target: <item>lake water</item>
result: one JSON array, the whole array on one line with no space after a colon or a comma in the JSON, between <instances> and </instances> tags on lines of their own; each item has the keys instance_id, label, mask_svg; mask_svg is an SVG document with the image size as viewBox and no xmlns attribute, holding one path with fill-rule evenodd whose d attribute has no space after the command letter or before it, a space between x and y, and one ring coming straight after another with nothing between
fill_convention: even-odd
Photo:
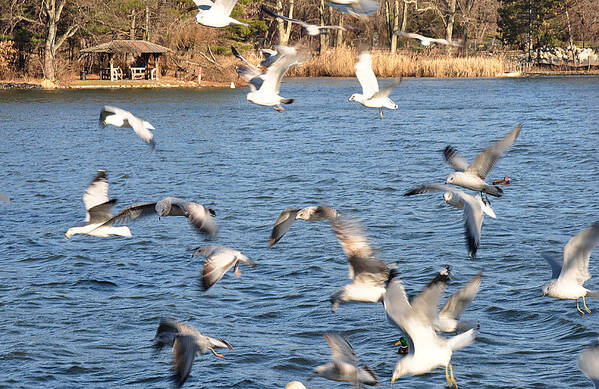
<instances>
[{"instance_id":1,"label":"lake water","mask_svg":"<svg viewBox=\"0 0 599 389\"><path fill-rule=\"evenodd\" d=\"M226 361L208 354L196 359L186 388L283 388L288 381L301 380L310 388L343 388L351 385L317 378L305 383L313 367L328 362L331 351L321 334L329 330L346 331L361 361L375 369L383 386L388 386L398 355L393 344L400 332L387 322L382 304L348 304L331 313L328 295L347 282L347 259L326 223L298 221L273 249L265 249L273 223L283 208L327 204L361 220L385 262L397 263L410 296L419 291L445 263L452 266L453 277L446 294L453 293L481 269L484 273L481 290L463 318L480 320L480 332L474 344L453 354L452 362L459 388L552 388L593 387L577 367L576 356L598 338L599 300L587 301L593 313L580 318L573 301L542 297L541 288L552 272L539 253L546 251L559 255L569 238L599 219L599 77L512 79L406 79L391 94L400 107L379 120L377 111L346 100L360 89L356 79L285 79L280 94L297 99L283 114L245 101L246 89L181 90L0 91L0 192L13 198L10 203L0 203L0 331L0 387L120 387L161 388L169 386L170 351L153 358L151 342L161 317L172 317L191 324L207 335L226 338L236 349L224 351ZM202 259L190 257L193 249L206 243L183 218L148 218L129 223L133 238L97 238L79 235L65 241L64 232L85 217L81 195L99 168L108 170L109 196L118 200L117 208L174 195L216 208L221 232L213 242L241 250L259 265L253 269L243 267L240 281L230 272L206 293L199 288ZM450 143L470 161L481 150L522 122L521 136L491 172L489 181L507 175L514 179L502 198L491 201L498 219L486 218L477 261L468 258L464 240L461 212L443 204L441 193L406 198L401 195L418 184L443 182L451 171L440 151ZM154 124L158 150L154 154L130 129L98 128L99 111L106 103L126 109ZM393 387L445 388L444 370L440 368L424 376L403 376ZM599 289L599 251L595 250L590 261L589 289Z\"/></svg>"}]
</instances>

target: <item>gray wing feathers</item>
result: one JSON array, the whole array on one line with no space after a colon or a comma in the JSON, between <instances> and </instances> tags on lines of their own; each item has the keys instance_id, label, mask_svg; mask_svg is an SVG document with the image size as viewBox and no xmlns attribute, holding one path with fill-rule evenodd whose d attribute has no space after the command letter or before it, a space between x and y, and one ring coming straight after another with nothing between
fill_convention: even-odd
<instances>
[{"instance_id":1,"label":"gray wing feathers","mask_svg":"<svg viewBox=\"0 0 599 389\"><path fill-rule=\"evenodd\" d=\"M520 132L522 125L518 124L512 131L478 154L470 166L465 171L476 174L480 178L485 179L488 174L495 164L507 149L514 143Z\"/></svg>"},{"instance_id":2,"label":"gray wing feathers","mask_svg":"<svg viewBox=\"0 0 599 389\"><path fill-rule=\"evenodd\" d=\"M112 217L103 224L103 226L112 225L118 223L125 223L129 221L134 220L138 218L152 215L156 214L155 209L156 202L148 202L132 205L122 210L117 214L113 217Z\"/></svg>"},{"instance_id":3,"label":"gray wing feathers","mask_svg":"<svg viewBox=\"0 0 599 389\"><path fill-rule=\"evenodd\" d=\"M116 202L116 198L111 200L93 207L88 210L88 222L91 224L102 223L112 218L112 209Z\"/></svg>"},{"instance_id":4,"label":"gray wing feathers","mask_svg":"<svg viewBox=\"0 0 599 389\"><path fill-rule=\"evenodd\" d=\"M402 79L400 76L392 81L390 85L374 93L371 98L373 98L388 97L391 93L393 89L394 88L400 84Z\"/></svg>"},{"instance_id":5,"label":"gray wing feathers","mask_svg":"<svg viewBox=\"0 0 599 389\"><path fill-rule=\"evenodd\" d=\"M178 199L174 199L172 202L171 212L169 216L177 215L182 215L186 216L193 227L197 229L197 230L210 236L216 236L218 231L218 227L215 222L208 209L201 204L185 201ZM178 207L180 211L176 211Z\"/></svg>"},{"instance_id":6,"label":"gray wing feathers","mask_svg":"<svg viewBox=\"0 0 599 389\"><path fill-rule=\"evenodd\" d=\"M86 189L83 196L83 200L86 210L87 211L92 208L98 205L108 202L108 184L105 170L98 170L96 175L90 184ZM89 221L89 213L86 216L86 221Z\"/></svg>"},{"instance_id":7,"label":"gray wing feathers","mask_svg":"<svg viewBox=\"0 0 599 389\"><path fill-rule=\"evenodd\" d=\"M447 301L441 310L438 316L445 316L457 320L465 309L471 304L477 293L481 284L482 272L480 272L472 278L466 285L457 292L449 297Z\"/></svg>"},{"instance_id":8,"label":"gray wing feathers","mask_svg":"<svg viewBox=\"0 0 599 389\"><path fill-rule=\"evenodd\" d=\"M196 344L192 335L183 335L179 334L175 338L173 346L173 369L175 373L175 379L178 386L181 386L187 379L191 371L196 352Z\"/></svg>"},{"instance_id":9,"label":"gray wing feathers","mask_svg":"<svg viewBox=\"0 0 599 389\"><path fill-rule=\"evenodd\" d=\"M588 269L590 254L599 243L599 221L584 230L573 237L566 245L564 249L564 256L563 267L561 276L570 277L575 277L576 281L580 284L589 279L590 275Z\"/></svg>"},{"instance_id":10,"label":"gray wing feathers","mask_svg":"<svg viewBox=\"0 0 599 389\"><path fill-rule=\"evenodd\" d=\"M444 292L448 278L447 273L440 272L417 296L412 299L411 304L414 313L418 315L420 320L425 323L433 323L437 320L439 301Z\"/></svg>"},{"instance_id":11,"label":"gray wing feathers","mask_svg":"<svg viewBox=\"0 0 599 389\"><path fill-rule=\"evenodd\" d=\"M298 208L288 208L281 212L281 213L277 219L273 228L271 234L268 247L271 247L281 239L289 229L296 219L297 214L301 210Z\"/></svg>"},{"instance_id":12,"label":"gray wing feathers","mask_svg":"<svg viewBox=\"0 0 599 389\"><path fill-rule=\"evenodd\" d=\"M330 358L334 361L341 361L349 363L353 365L357 365L358 359L356 354L348 339L338 333L327 333L323 335L331 348L332 358Z\"/></svg>"},{"instance_id":13,"label":"gray wing feathers","mask_svg":"<svg viewBox=\"0 0 599 389\"><path fill-rule=\"evenodd\" d=\"M578 364L579 368L587 377L593 381L595 388L599 388L599 344L594 346L586 349L579 355L578 360Z\"/></svg>"},{"instance_id":14,"label":"gray wing feathers","mask_svg":"<svg viewBox=\"0 0 599 389\"><path fill-rule=\"evenodd\" d=\"M551 267L552 269L552 274L551 279L556 279L558 278L560 274L562 269L562 265L551 255L546 253L542 253L541 255L547 262Z\"/></svg>"},{"instance_id":15,"label":"gray wing feathers","mask_svg":"<svg viewBox=\"0 0 599 389\"><path fill-rule=\"evenodd\" d=\"M468 164L466 160L451 146L447 146L444 150L444 155L446 162L450 164L456 171L464 171L468 168Z\"/></svg>"}]
</instances>

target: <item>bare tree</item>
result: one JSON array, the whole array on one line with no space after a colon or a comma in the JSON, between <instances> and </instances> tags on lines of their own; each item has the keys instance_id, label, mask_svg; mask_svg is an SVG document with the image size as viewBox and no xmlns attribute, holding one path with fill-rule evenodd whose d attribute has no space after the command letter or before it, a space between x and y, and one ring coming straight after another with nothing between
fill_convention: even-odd
<instances>
[{"instance_id":1,"label":"bare tree","mask_svg":"<svg viewBox=\"0 0 599 389\"><path fill-rule=\"evenodd\" d=\"M67 0L53 0L41 0L41 5L42 15L45 22L46 34L45 39L43 69L44 77L49 80L53 81L56 79L55 74L55 63L56 51L66 40L74 35L79 28L79 25L74 23L67 26L65 32L59 35L57 32L59 24L61 20L63 10Z\"/></svg>"}]
</instances>

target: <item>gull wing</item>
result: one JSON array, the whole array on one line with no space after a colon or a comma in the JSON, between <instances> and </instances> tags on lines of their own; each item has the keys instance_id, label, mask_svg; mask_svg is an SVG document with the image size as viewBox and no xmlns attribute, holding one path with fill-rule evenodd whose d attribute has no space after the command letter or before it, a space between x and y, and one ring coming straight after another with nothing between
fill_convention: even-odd
<instances>
[{"instance_id":1,"label":"gull wing","mask_svg":"<svg viewBox=\"0 0 599 389\"><path fill-rule=\"evenodd\" d=\"M102 223L108 220L112 217L112 209L116 202L116 198L111 200L93 207L88 210L89 220L86 220L91 224Z\"/></svg>"},{"instance_id":2,"label":"gull wing","mask_svg":"<svg viewBox=\"0 0 599 389\"><path fill-rule=\"evenodd\" d=\"M417 194L436 192L446 192L444 191L458 192L455 188L448 185L440 184L425 184L427 185L422 185L405 193L404 192L404 196L411 196Z\"/></svg>"},{"instance_id":3,"label":"gull wing","mask_svg":"<svg viewBox=\"0 0 599 389\"><path fill-rule=\"evenodd\" d=\"M241 60L244 63L253 71L255 75L249 79L245 79L242 75L242 77L247 83L252 78L258 75L262 74L262 73L256 66L252 64L244 58L234 46L231 46L232 54L233 52L234 56ZM239 69L238 72L239 74Z\"/></svg>"},{"instance_id":4,"label":"gull wing","mask_svg":"<svg viewBox=\"0 0 599 389\"><path fill-rule=\"evenodd\" d=\"M522 124L518 124L515 128L502 138L498 140L493 144L478 154L472 163L466 170L466 172L475 174L484 180L495 164L507 149L514 143L520 132Z\"/></svg>"},{"instance_id":5,"label":"gull wing","mask_svg":"<svg viewBox=\"0 0 599 389\"><path fill-rule=\"evenodd\" d=\"M414 315L413 310L410 304L402 282L400 278L397 276L391 279L388 284L383 298L383 302L388 321L406 333L410 323L407 321ZM409 351L410 355L414 353L414 343L409 333L408 332Z\"/></svg>"},{"instance_id":6,"label":"gull wing","mask_svg":"<svg viewBox=\"0 0 599 389\"><path fill-rule=\"evenodd\" d=\"M214 4L212 1L208 0L193 0L195 4L199 10L205 10L203 11L210 9Z\"/></svg>"},{"instance_id":7,"label":"gull wing","mask_svg":"<svg viewBox=\"0 0 599 389\"><path fill-rule=\"evenodd\" d=\"M590 254L599 243L599 221L584 230L573 237L566 245L564 249L564 255L563 266L559 278L566 279L573 279L577 284L581 285L591 277L588 270Z\"/></svg>"},{"instance_id":8,"label":"gull wing","mask_svg":"<svg viewBox=\"0 0 599 389\"><path fill-rule=\"evenodd\" d=\"M112 225L118 223L126 223L129 221L134 220L140 217L150 216L151 215L156 214L155 208L156 202L147 202L143 203L135 204L125 208L120 211L115 215L111 217L101 225L96 228Z\"/></svg>"},{"instance_id":9,"label":"gull wing","mask_svg":"<svg viewBox=\"0 0 599 389\"><path fill-rule=\"evenodd\" d=\"M442 316L457 320L465 309L471 304L477 293L481 284L482 272L480 272L472 278L466 285L457 292L449 297L447 301L440 311L438 316Z\"/></svg>"},{"instance_id":10,"label":"gull wing","mask_svg":"<svg viewBox=\"0 0 599 389\"><path fill-rule=\"evenodd\" d=\"M416 33L412 33L401 31L396 31L396 34L399 36L408 38L417 39L421 41L427 40L428 38L422 35Z\"/></svg>"},{"instance_id":11,"label":"gull wing","mask_svg":"<svg viewBox=\"0 0 599 389\"><path fill-rule=\"evenodd\" d=\"M308 24L300 20L287 17L283 15L278 14L271 10L267 7L263 5L262 5L261 9L266 13L271 16L275 18L279 18L283 20L301 25L302 27L306 27L309 25Z\"/></svg>"},{"instance_id":12,"label":"gull wing","mask_svg":"<svg viewBox=\"0 0 599 389\"><path fill-rule=\"evenodd\" d=\"M259 65L267 68L275 62L278 56L278 54L276 50L268 49L261 49L262 55L264 56L264 60L262 60L259 64Z\"/></svg>"},{"instance_id":13,"label":"gull wing","mask_svg":"<svg viewBox=\"0 0 599 389\"><path fill-rule=\"evenodd\" d=\"M264 81L264 74L261 72L252 70L251 68L241 65L236 67L236 71L241 78L248 83L251 89L254 90L260 89Z\"/></svg>"},{"instance_id":14,"label":"gull wing","mask_svg":"<svg viewBox=\"0 0 599 389\"><path fill-rule=\"evenodd\" d=\"M295 221L297 215L300 210L299 208L288 208L281 212L281 213L277 219L273 228L271 234L268 247L271 247L281 239Z\"/></svg>"},{"instance_id":15,"label":"gull wing","mask_svg":"<svg viewBox=\"0 0 599 389\"><path fill-rule=\"evenodd\" d=\"M86 210L86 221L90 221L90 217L89 210L94 207L98 205L106 203L109 201L108 196L108 184L105 170L98 170L96 175L90 184L86 189L83 195L83 200Z\"/></svg>"},{"instance_id":16,"label":"gull wing","mask_svg":"<svg viewBox=\"0 0 599 389\"><path fill-rule=\"evenodd\" d=\"M189 222L199 232L215 237L218 231L218 227L213 218L210 211L205 207L203 205L175 198L172 198L172 202L171 213L168 215L181 215L181 213L188 218ZM176 211L178 207L179 211Z\"/></svg>"},{"instance_id":17,"label":"gull wing","mask_svg":"<svg viewBox=\"0 0 599 389\"><path fill-rule=\"evenodd\" d=\"M357 356L353 348L346 337L334 332L326 333L325 332L324 336L330 347L332 355L331 358L333 362L338 361L346 362L355 366L358 362Z\"/></svg>"},{"instance_id":18,"label":"gull wing","mask_svg":"<svg viewBox=\"0 0 599 389\"><path fill-rule=\"evenodd\" d=\"M166 345L173 346L175 339L176 335L180 332L180 323L173 319L167 318L163 318L160 322L154 338L154 342L155 342L153 346L156 351L160 351Z\"/></svg>"},{"instance_id":19,"label":"gull wing","mask_svg":"<svg viewBox=\"0 0 599 389\"><path fill-rule=\"evenodd\" d=\"M101 127L105 127L105 121L108 116L115 116L119 118L123 124L118 125L122 126L127 117L130 113L120 108L112 106L104 106L100 112L99 123Z\"/></svg>"},{"instance_id":20,"label":"gull wing","mask_svg":"<svg viewBox=\"0 0 599 389\"><path fill-rule=\"evenodd\" d=\"M595 346L587 348L579 355L578 360L578 364L579 368L594 384L596 389L599 388L599 345L595 345Z\"/></svg>"},{"instance_id":21,"label":"gull wing","mask_svg":"<svg viewBox=\"0 0 599 389\"><path fill-rule=\"evenodd\" d=\"M229 16L232 10L236 4L238 0L215 0L214 5L212 8L216 11L222 12L227 16Z\"/></svg>"},{"instance_id":22,"label":"gull wing","mask_svg":"<svg viewBox=\"0 0 599 389\"><path fill-rule=\"evenodd\" d=\"M454 148L450 146L446 146L444 150L444 156L446 161L457 171L465 171L468 167L468 163Z\"/></svg>"},{"instance_id":23,"label":"gull wing","mask_svg":"<svg viewBox=\"0 0 599 389\"><path fill-rule=\"evenodd\" d=\"M464 202L464 213L463 213L465 233L466 240L469 251L469 255L473 258L475 258L477 250L480 244L481 233L484 216L483 210L478 199L461 191L454 190L453 192L458 194Z\"/></svg>"},{"instance_id":24,"label":"gull wing","mask_svg":"<svg viewBox=\"0 0 599 389\"><path fill-rule=\"evenodd\" d=\"M277 59L267 68L267 72L265 74L264 81L260 89L267 90L275 94L279 94L280 84L281 80L288 69L300 59L300 56L295 48L284 46L276 46L278 52Z\"/></svg>"},{"instance_id":25,"label":"gull wing","mask_svg":"<svg viewBox=\"0 0 599 389\"><path fill-rule=\"evenodd\" d=\"M217 247L206 259L203 266L202 277L202 285L204 290L207 290L223 277L226 272L238 262L234 251L223 247Z\"/></svg>"},{"instance_id":26,"label":"gull wing","mask_svg":"<svg viewBox=\"0 0 599 389\"><path fill-rule=\"evenodd\" d=\"M371 97L371 98L375 98L388 97L391 93L392 90L401 83L402 78L398 77L393 80L390 85L374 93Z\"/></svg>"},{"instance_id":27,"label":"gull wing","mask_svg":"<svg viewBox=\"0 0 599 389\"><path fill-rule=\"evenodd\" d=\"M342 12L350 14L354 16L368 16L372 15L377 12L379 5L378 1L370 0L327 0L327 5L336 8Z\"/></svg>"},{"instance_id":28,"label":"gull wing","mask_svg":"<svg viewBox=\"0 0 599 389\"><path fill-rule=\"evenodd\" d=\"M390 272L389 267L383 262L377 258L375 253L364 234L362 226L355 220L344 216L341 216L331 219L331 225L341 245L344 252L348 259L349 269L349 278L359 283L365 283L379 285L383 285L388 279Z\"/></svg>"},{"instance_id":29,"label":"gull wing","mask_svg":"<svg viewBox=\"0 0 599 389\"><path fill-rule=\"evenodd\" d=\"M156 146L153 140L153 133L144 125L144 121L130 113L129 112L127 119L128 122L134 131L141 139L152 147L154 150ZM150 127L154 127L150 125Z\"/></svg>"},{"instance_id":30,"label":"gull wing","mask_svg":"<svg viewBox=\"0 0 599 389\"><path fill-rule=\"evenodd\" d=\"M377 80L372 68L372 56L368 51L364 51L359 54L357 63L355 65L356 76L359 82L362 87L363 95L368 98L372 97L375 93L379 91L379 88Z\"/></svg>"},{"instance_id":31,"label":"gull wing","mask_svg":"<svg viewBox=\"0 0 599 389\"><path fill-rule=\"evenodd\" d=\"M552 270L552 274L551 279L557 279L559 276L562 270L562 265L551 255L546 253L542 253L541 255L548 263L551 266Z\"/></svg>"},{"instance_id":32,"label":"gull wing","mask_svg":"<svg viewBox=\"0 0 599 389\"><path fill-rule=\"evenodd\" d=\"M418 320L423 324L432 325L437 319L439 301L444 291L449 278L449 272L447 268L438 273L435 277L417 296L412 299L411 304L414 314L418 316Z\"/></svg>"},{"instance_id":33,"label":"gull wing","mask_svg":"<svg viewBox=\"0 0 599 389\"><path fill-rule=\"evenodd\" d=\"M187 335L177 334L175 338L172 351L173 355L173 362L174 378L176 383L179 387L183 385L189 376L191 371L197 348L194 337L191 335Z\"/></svg>"}]
</instances>

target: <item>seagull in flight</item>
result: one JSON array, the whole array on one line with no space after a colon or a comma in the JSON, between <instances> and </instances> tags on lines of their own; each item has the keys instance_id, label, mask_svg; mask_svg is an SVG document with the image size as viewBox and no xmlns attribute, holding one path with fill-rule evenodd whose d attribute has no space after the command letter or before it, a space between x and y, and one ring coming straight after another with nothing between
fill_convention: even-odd
<instances>
[{"instance_id":1,"label":"seagull in flight","mask_svg":"<svg viewBox=\"0 0 599 389\"><path fill-rule=\"evenodd\" d=\"M476 331L472 329L448 339L443 338L437 335L435 325L438 303L448 280L448 271L444 269L409 303L402 281L396 276L389 281L383 301L388 320L404 332L407 336L409 344L409 353L398 361L394 369L391 381L391 385L400 377L407 374L416 375L425 374L439 367L445 367L446 378L448 386L458 388L457 383L453 375L453 370L450 361L454 351L472 344L476 336Z\"/></svg>"},{"instance_id":2,"label":"seagull in flight","mask_svg":"<svg viewBox=\"0 0 599 389\"><path fill-rule=\"evenodd\" d=\"M96 228L102 228L110 226L116 223L122 223L144 217L157 214L159 218L166 216L183 216L187 217L189 222L197 231L210 237L215 237L218 231L218 227L213 217L217 214L214 209L208 208L200 204L173 197L167 197L157 202L147 202L132 205L122 210L113 217L109 219Z\"/></svg>"},{"instance_id":3,"label":"seagull in flight","mask_svg":"<svg viewBox=\"0 0 599 389\"><path fill-rule=\"evenodd\" d=\"M285 111L281 104L290 104L295 100L288 98L284 98L279 95L280 83L284 75L291 66L307 58L296 49L292 47L282 46L276 46L278 53L276 61L270 65L264 75L256 74L249 81L249 85L251 90L247 95L247 100L257 105L270 106L274 106L276 111ZM240 65L237 70L240 75L249 69Z\"/></svg>"},{"instance_id":4,"label":"seagull in flight","mask_svg":"<svg viewBox=\"0 0 599 389\"><path fill-rule=\"evenodd\" d=\"M278 14L271 10L267 7L263 5L262 10L269 15L275 18L277 18L293 23L300 25L306 32L310 36L316 36L326 32L327 34L328 30L335 29L345 31L347 31L347 29L341 26L335 25L325 26L321 26L307 23L298 19L294 19Z\"/></svg>"},{"instance_id":5,"label":"seagull in flight","mask_svg":"<svg viewBox=\"0 0 599 389\"><path fill-rule=\"evenodd\" d=\"M238 0L216 0L213 2L210 0L193 0L198 9L198 13L196 16L197 23L211 27L224 27L230 24L234 24L247 26L248 24L240 22L230 17L231 12Z\"/></svg>"},{"instance_id":6,"label":"seagull in flight","mask_svg":"<svg viewBox=\"0 0 599 389\"><path fill-rule=\"evenodd\" d=\"M376 1L372 0L327 0L327 5L337 9L343 13L347 13L353 16L361 17L370 16L376 13L380 4Z\"/></svg>"},{"instance_id":7,"label":"seagull in flight","mask_svg":"<svg viewBox=\"0 0 599 389\"><path fill-rule=\"evenodd\" d=\"M393 272L391 268L378 258L365 235L362 226L354 219L343 215L330 219L331 225L337 237L348 260L349 270L348 275L352 282L338 289L330 296L333 313L340 304L350 302L367 302L376 303L382 300L386 290L385 285Z\"/></svg>"},{"instance_id":8,"label":"seagull in flight","mask_svg":"<svg viewBox=\"0 0 599 389\"><path fill-rule=\"evenodd\" d=\"M479 153L469 166L466 161L453 147L447 146L444 150L444 154L445 160L457 171L448 176L445 183L463 187L473 190L483 193L498 197L502 197L503 191L499 186L493 186L486 183L485 179L488 174L507 149L512 145L519 135L522 125L518 124L515 128L506 135Z\"/></svg>"},{"instance_id":9,"label":"seagull in flight","mask_svg":"<svg viewBox=\"0 0 599 389\"><path fill-rule=\"evenodd\" d=\"M543 287L543 295L563 299L575 299L578 312L584 317L584 313L580 308L578 299L582 298L584 308L587 313L591 313L590 309L586 306L585 297L599 298L599 292L589 290L583 287L584 282L591 277L588 271L589 265L589 261L591 253L599 243L599 222L596 222L570 239L564 248L563 253L563 263L560 265L557 259L548 254L542 254L543 258L548 262L552 269L552 279Z\"/></svg>"},{"instance_id":10,"label":"seagull in flight","mask_svg":"<svg viewBox=\"0 0 599 389\"><path fill-rule=\"evenodd\" d=\"M222 338L216 339L204 335L193 327L187 324L171 319L162 319L156 332L154 340L154 348L157 353L165 346L172 346L172 352L174 377L177 387L181 387L189 377L195 356L199 356L210 351L217 357L225 359L223 355L215 351L215 348L222 348L233 349L233 346Z\"/></svg>"},{"instance_id":11,"label":"seagull in flight","mask_svg":"<svg viewBox=\"0 0 599 389\"><path fill-rule=\"evenodd\" d=\"M115 199L109 200L108 195L108 184L105 170L99 170L85 191L82 199L86 209L86 224L82 226L77 226L69 228L65 234L65 240L76 234L84 234L99 237L107 237L110 235L114 235L127 237L131 237L131 233L128 227L124 226L120 227L115 227L103 224L112 217L112 209L117 200Z\"/></svg>"},{"instance_id":12,"label":"seagull in flight","mask_svg":"<svg viewBox=\"0 0 599 389\"><path fill-rule=\"evenodd\" d=\"M424 185L406 192L403 196L411 196L417 194L433 192L444 192L444 199L446 203L456 208L464 210L463 214L466 242L469 250L469 254L472 259L476 259L476 253L480 244L481 233L484 216L485 213L493 218L497 217L489 205L485 204L481 198L472 196L451 186L439 184Z\"/></svg>"},{"instance_id":13,"label":"seagull in flight","mask_svg":"<svg viewBox=\"0 0 599 389\"><path fill-rule=\"evenodd\" d=\"M401 37L416 39L420 40L421 44L424 46L429 46L434 43L439 44L450 46L460 47L463 45L457 41L449 41L445 39L439 39L427 37L416 33L411 33L400 31L396 31L395 34Z\"/></svg>"},{"instance_id":14,"label":"seagull in flight","mask_svg":"<svg viewBox=\"0 0 599 389\"><path fill-rule=\"evenodd\" d=\"M463 287L449 297L439 313L437 327L439 331L449 333L457 332L460 333L475 328L479 327L478 321L458 321L464 310L467 309L475 297L480 287L483 272L479 272Z\"/></svg>"},{"instance_id":15,"label":"seagull in flight","mask_svg":"<svg viewBox=\"0 0 599 389\"><path fill-rule=\"evenodd\" d=\"M352 94L348 101L356 101L368 108L379 108L381 118L383 118L383 107L390 109L396 109L399 107L388 97L395 86L399 85L401 78L396 79L386 88L379 90L378 82L372 68L372 55L367 51L363 51L359 54L357 63L355 65L356 76L362 88L362 94L356 93Z\"/></svg>"},{"instance_id":16,"label":"seagull in flight","mask_svg":"<svg viewBox=\"0 0 599 389\"><path fill-rule=\"evenodd\" d=\"M303 208L288 208L282 211L276 221L271 233L268 247L270 248L279 241L290 228L295 221L296 220L316 221L329 220L338 216L338 212L336 210L322 206L310 206Z\"/></svg>"},{"instance_id":17,"label":"seagull in flight","mask_svg":"<svg viewBox=\"0 0 599 389\"><path fill-rule=\"evenodd\" d=\"M108 124L118 127L132 128L137 135L145 142L151 146L152 150L155 150L156 145L153 139L153 133L150 131L155 129L150 123L135 116L128 111L112 106L104 106L100 114L99 122L101 127L103 128Z\"/></svg>"},{"instance_id":18,"label":"seagull in flight","mask_svg":"<svg viewBox=\"0 0 599 389\"><path fill-rule=\"evenodd\" d=\"M357 356L347 337L335 332L323 334L331 349L331 362L315 367L312 374L308 379L309 382L314 376L320 376L327 379L337 381L344 381L353 383L359 388L361 383L374 386L378 385L378 378L372 369L366 365L359 367Z\"/></svg>"},{"instance_id":19,"label":"seagull in flight","mask_svg":"<svg viewBox=\"0 0 599 389\"><path fill-rule=\"evenodd\" d=\"M240 252L223 246L209 245L202 247L196 248L192 256L202 256L206 258L203 268L202 277L202 286L204 290L207 290L223 277L224 274L232 267L234 267L234 274L239 279L241 275L239 268L239 262L252 267L257 266L252 260Z\"/></svg>"}]
</instances>

